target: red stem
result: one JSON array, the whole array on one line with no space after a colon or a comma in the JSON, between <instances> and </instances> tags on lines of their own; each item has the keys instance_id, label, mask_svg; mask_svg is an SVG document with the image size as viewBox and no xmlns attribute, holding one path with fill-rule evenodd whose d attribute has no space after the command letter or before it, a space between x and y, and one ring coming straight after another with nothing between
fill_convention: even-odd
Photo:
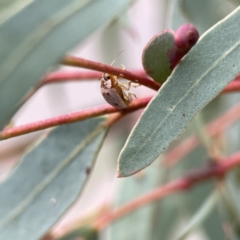
<instances>
[{"instance_id":1,"label":"red stem","mask_svg":"<svg viewBox=\"0 0 240 240\"><path fill-rule=\"evenodd\" d=\"M41 82L38 83L25 97L19 105L20 106L26 102L30 97L34 95L36 91L42 87L44 85L52 83L79 81L94 80L100 79L102 75L102 73L95 72L91 71L85 71L87 72L81 71L76 71L72 72L64 71L58 71L46 75ZM226 93L240 91L240 76L237 76L234 81L229 84L222 92L222 93ZM132 73L133 74L137 75L146 76L146 74L144 70L133 70ZM159 89L161 86L157 84L158 86L153 87L156 88L155 90ZM148 79L147 82L151 84L152 84L152 80ZM122 71L122 69L119 70ZM142 85L144 85L143 82Z\"/></svg>"},{"instance_id":2,"label":"red stem","mask_svg":"<svg viewBox=\"0 0 240 240\"><path fill-rule=\"evenodd\" d=\"M119 77L121 77L140 84L157 91L160 87L160 84L142 75L140 75L127 71L128 70L118 68L104 64L98 62L94 62L89 60L74 57L70 56L66 56L62 62L62 64L70 66L80 67L90 69L104 73L108 73L113 74Z\"/></svg>"},{"instance_id":3,"label":"red stem","mask_svg":"<svg viewBox=\"0 0 240 240\"><path fill-rule=\"evenodd\" d=\"M234 168L240 164L240 152L238 152L224 159L218 164L213 165L192 171L185 176L176 180L170 182L160 187L129 202L115 210L101 217L95 222L94 226L98 229L102 229L109 225L111 222L115 221L120 218L141 207L154 201L155 201L179 191L184 191L189 189L195 185L201 182L214 178L219 178L223 177L225 173Z\"/></svg>"},{"instance_id":4,"label":"red stem","mask_svg":"<svg viewBox=\"0 0 240 240\"><path fill-rule=\"evenodd\" d=\"M44 78L42 82L42 86L44 84L54 83L71 81L88 80L95 80L95 81L101 78L102 74L103 73L98 72L90 71L83 72L85 71L70 71L72 72L64 71L58 71L46 75Z\"/></svg>"},{"instance_id":5,"label":"red stem","mask_svg":"<svg viewBox=\"0 0 240 240\"><path fill-rule=\"evenodd\" d=\"M20 106L22 105L34 95L36 91L40 89L42 86L53 83L71 82L76 81L89 81L89 80L93 81L100 80L102 73L91 71L58 71L47 74L28 94L27 94L19 105ZM132 72L137 75L141 75L146 76L146 74L144 70L133 70Z\"/></svg>"},{"instance_id":6,"label":"red stem","mask_svg":"<svg viewBox=\"0 0 240 240\"><path fill-rule=\"evenodd\" d=\"M8 128L3 130L0 134L0 140L6 139L25 134L56 126L60 125L74 122L90 118L107 114L119 112L123 114L129 113L133 111L137 110L146 106L152 98L153 97L148 97L146 98L138 99L134 99L133 101L128 108L124 109L118 109L113 107L109 105L100 106L89 109L83 110L76 112L55 117L24 125L8 129Z\"/></svg>"},{"instance_id":7,"label":"red stem","mask_svg":"<svg viewBox=\"0 0 240 240\"><path fill-rule=\"evenodd\" d=\"M110 107L110 109L103 106L102 108L98 107L93 109L65 115L22 126L10 129L5 130L0 133L0 140L44 129L50 127L62 124L73 122L91 117L119 111L119 110ZM66 64L79 66L79 62L82 67L84 67L92 69L111 73L119 76L128 78L135 82L137 77L137 82L141 83L141 84L157 90L161 87L159 84L143 76L145 72L141 70L132 73L125 70L116 68L100 63L98 63L79 58L70 57L66 57L64 61ZM28 100L35 92L38 89L43 85L49 83L69 80L73 78L84 79L95 79L102 75L101 74L92 72L61 72L63 71L49 74L37 85L35 89L31 92L23 99L22 104ZM223 91L223 93L231 92L240 90L240 74L235 79L235 81L231 82ZM126 110L123 111L131 111L131 107ZM141 109L141 103L139 107Z\"/></svg>"},{"instance_id":8,"label":"red stem","mask_svg":"<svg viewBox=\"0 0 240 240\"><path fill-rule=\"evenodd\" d=\"M91 71L73 71L69 72L65 71L58 71L46 75L43 79L42 81L37 88L37 89L42 86L46 84L62 82L74 81L85 80L83 81L90 80L99 80L102 75L102 73ZM235 92L240 91L240 75L236 75L238 76L227 86L225 88L222 92L223 93ZM147 76L144 70L132 70L131 73L135 75ZM120 71L127 71L125 70L116 68ZM146 80L151 81L151 85L153 81L149 79ZM158 88L160 88L160 85L158 85ZM154 90L158 90L157 88Z\"/></svg>"},{"instance_id":9,"label":"red stem","mask_svg":"<svg viewBox=\"0 0 240 240\"><path fill-rule=\"evenodd\" d=\"M58 71L47 74L43 79L42 84L42 85L52 83L65 82L69 81L90 80L98 80L101 78L102 74L103 73L92 71ZM132 73L136 75L138 75L147 76L144 70L131 70Z\"/></svg>"}]
</instances>

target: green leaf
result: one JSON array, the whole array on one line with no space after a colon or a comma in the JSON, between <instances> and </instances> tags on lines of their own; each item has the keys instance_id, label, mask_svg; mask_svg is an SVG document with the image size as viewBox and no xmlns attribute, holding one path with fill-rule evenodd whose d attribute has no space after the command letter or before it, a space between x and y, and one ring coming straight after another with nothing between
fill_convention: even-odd
<instances>
[{"instance_id":1,"label":"green leaf","mask_svg":"<svg viewBox=\"0 0 240 240\"><path fill-rule=\"evenodd\" d=\"M175 195L166 197L166 198L160 200L156 205L158 204L158 210L156 207L154 213L155 214L153 228L153 235L151 239L155 240L159 240L160 235L162 240L174 239L181 232L179 228L181 227L186 220L192 217L202 203L213 190L214 186L211 181L206 183L196 186L189 191L176 193ZM178 164L170 168L168 171L161 166L160 165L160 169L165 172L168 177L165 181L169 182L174 179L179 178L185 175L190 171L198 168L205 164L208 156L204 148L200 146L193 151L182 159ZM185 134L185 137L194 131L194 121L193 121L190 128L180 137L183 141ZM180 142L180 139L176 141Z\"/></svg>"},{"instance_id":2,"label":"green leaf","mask_svg":"<svg viewBox=\"0 0 240 240\"><path fill-rule=\"evenodd\" d=\"M2 24L19 11L21 10L33 1L35 0L1 0L0 5L0 25Z\"/></svg>"},{"instance_id":3,"label":"green leaf","mask_svg":"<svg viewBox=\"0 0 240 240\"><path fill-rule=\"evenodd\" d=\"M174 49L175 46L174 41L174 34L171 30L167 30L163 32L160 32L162 33L156 35L152 38L144 49L143 51L142 58L142 63L145 70L147 74L153 78L156 81L163 84L170 75L172 71L171 67L171 63L170 59L169 52Z\"/></svg>"},{"instance_id":4,"label":"green leaf","mask_svg":"<svg viewBox=\"0 0 240 240\"><path fill-rule=\"evenodd\" d=\"M228 14L232 11L234 10L235 6L230 3L229 1L223 0L200 0L202 1L196 0L180 0L179 3L181 9L183 13L190 22L194 24L199 31L199 32L203 33L204 32L215 24L222 19Z\"/></svg>"},{"instance_id":5,"label":"green leaf","mask_svg":"<svg viewBox=\"0 0 240 240\"><path fill-rule=\"evenodd\" d=\"M171 3L172 4L171 11L171 18L170 23L171 29L176 30L182 25L187 23L187 22L183 15L182 11L180 11L180 1L178 0L172 0Z\"/></svg>"},{"instance_id":6,"label":"green leaf","mask_svg":"<svg viewBox=\"0 0 240 240\"><path fill-rule=\"evenodd\" d=\"M87 179L89 171L93 164L100 149L107 131L103 124L105 118L95 118L84 121L58 127L52 130L48 135L43 137L23 158L22 162L7 180L0 185L0 239L9 239L28 240L39 239L62 215L76 200L84 185Z\"/></svg>"},{"instance_id":7,"label":"green leaf","mask_svg":"<svg viewBox=\"0 0 240 240\"><path fill-rule=\"evenodd\" d=\"M217 192L213 192L205 201L199 209L193 216L191 220L190 220L188 224L183 230L180 235L175 239L177 240L184 240L189 234L191 232L199 226L208 216L216 205L217 196Z\"/></svg>"},{"instance_id":8,"label":"green leaf","mask_svg":"<svg viewBox=\"0 0 240 240\"><path fill-rule=\"evenodd\" d=\"M58 240L78 240L76 239L83 240L98 240L98 231L95 229L84 227L77 229L66 235L62 237L57 239Z\"/></svg>"},{"instance_id":9,"label":"green leaf","mask_svg":"<svg viewBox=\"0 0 240 240\"><path fill-rule=\"evenodd\" d=\"M196 186L189 191L185 192L180 192L160 200L155 206L154 214L152 223L153 227L152 233L153 233L150 239L155 240L159 240L159 236L161 236L161 240L165 240L174 239L179 235L188 223L186 220L190 221L193 215L195 214L206 199L213 191L215 187L214 183L210 181ZM202 146L197 148L177 164L168 170L167 174L170 179L167 180L168 183L171 179L175 179L185 175L188 172L193 169L196 169L200 167L205 163L208 156L204 148ZM207 236L207 239L216 239L221 240L225 239L222 229L222 224L219 220L219 217L215 208L208 216L197 230L197 232L203 233L204 236ZM161 165L161 170L167 172ZM155 207L158 203L158 209Z\"/></svg>"},{"instance_id":10,"label":"green leaf","mask_svg":"<svg viewBox=\"0 0 240 240\"><path fill-rule=\"evenodd\" d=\"M140 120L138 121L120 154L118 168L118 176L123 177L128 176L137 172L151 164L185 129L196 114L199 111L211 101L214 97L218 95L221 91L240 71L240 63L238 60L240 57L240 39L239 41L240 30L239 26L240 22L240 7L238 9L203 35L198 42L183 59L145 110Z\"/></svg>"},{"instance_id":11,"label":"green leaf","mask_svg":"<svg viewBox=\"0 0 240 240\"><path fill-rule=\"evenodd\" d=\"M235 6L239 6L240 4L240 0L230 0L230 3L231 1L234 5L235 3Z\"/></svg>"},{"instance_id":12,"label":"green leaf","mask_svg":"<svg viewBox=\"0 0 240 240\"><path fill-rule=\"evenodd\" d=\"M237 184L236 177L234 173L232 173L227 176L225 183L225 185L221 185L219 188L221 194L221 198L219 198L220 204L220 209L224 218L225 222L228 221L232 229L238 237L239 239L240 235L240 208L239 199L240 195L239 192L239 188Z\"/></svg>"},{"instance_id":13,"label":"green leaf","mask_svg":"<svg viewBox=\"0 0 240 240\"><path fill-rule=\"evenodd\" d=\"M151 235L152 227L152 220L155 208L156 207L152 204L143 207L125 216L121 219L113 223L110 227L110 240L127 240L134 239L143 240L150 239L149 236ZM155 162L157 163L153 165L141 174L138 176L131 178L123 179L122 183L117 201L117 205L121 205L142 195L153 189L159 185L159 178L164 174L163 169L159 169L159 162Z\"/></svg>"},{"instance_id":14,"label":"green leaf","mask_svg":"<svg viewBox=\"0 0 240 240\"><path fill-rule=\"evenodd\" d=\"M13 17L0 27L0 99L0 128L4 127L15 112L20 101L27 92L42 76L51 65L56 64L63 55L72 47L84 39L99 27L114 18L129 5L132 0L116 0L113 5L111 0L101 0L97 1L85 0L43 0L39 1L35 1ZM111 6L110 11L105 11Z\"/></svg>"},{"instance_id":15,"label":"green leaf","mask_svg":"<svg viewBox=\"0 0 240 240\"><path fill-rule=\"evenodd\" d=\"M160 200L160 201L152 203L127 215L115 222L110 227L110 240L127 239L140 239L162 240L173 239L173 235L176 236L176 233L180 233L178 226L192 216L206 198L214 189L214 185L211 181L197 186L190 191L177 193L173 196L169 196ZM122 179L123 183L120 189L117 205L121 205L139 196L144 194L154 188L179 177L182 176L191 169L200 167L206 160L207 154L202 146L200 147L190 154L176 166L170 169L166 168L166 166L159 164L158 160L148 168L138 175L128 178ZM215 220L214 224L215 230L222 234L217 225Z\"/></svg>"}]
</instances>

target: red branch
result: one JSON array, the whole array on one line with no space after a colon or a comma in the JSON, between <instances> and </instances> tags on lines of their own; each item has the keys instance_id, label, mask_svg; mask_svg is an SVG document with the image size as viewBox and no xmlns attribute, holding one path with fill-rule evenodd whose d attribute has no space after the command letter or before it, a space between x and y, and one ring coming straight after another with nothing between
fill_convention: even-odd
<instances>
[{"instance_id":1,"label":"red branch","mask_svg":"<svg viewBox=\"0 0 240 240\"><path fill-rule=\"evenodd\" d=\"M89 109L83 110L76 112L59 116L44 120L12 128L3 130L0 134L0 140L6 139L25 134L56 126L60 125L74 122L90 118L107 114L119 112L123 114L129 113L136 110L140 109L146 106L152 98L153 97L149 97L145 98L139 99L134 99L133 101L128 108L124 109L118 109L113 107L109 105L100 106Z\"/></svg>"},{"instance_id":2,"label":"red branch","mask_svg":"<svg viewBox=\"0 0 240 240\"><path fill-rule=\"evenodd\" d=\"M44 129L50 127L82 120L87 118L115 112L119 112L119 110L108 106L107 107L103 106L104 107L97 107L92 109L86 110L79 112L65 115L49 119L34 123L31 123L26 125L5 130L0 133L0 140ZM161 87L159 84L143 76L145 74L142 70L138 70L133 73L127 71L122 69L115 68L111 66L82 59L72 57L68 57L64 59L64 63L75 66L78 66L80 61L82 67L84 67L100 71L108 72L119 76L128 78L133 81L136 81L144 85L157 90ZM89 72L61 72L57 72L49 74L38 84L32 92L31 92L23 99L22 104L28 100L35 92L39 88L44 84L56 82L69 80L73 78L84 79L89 78L87 79L97 78L101 75L99 73ZM238 75L233 82L228 85L223 91L224 93L236 91L240 90L240 76ZM140 104L138 108L133 102L132 106L137 109L145 107ZM122 111L134 111L130 108Z\"/></svg>"},{"instance_id":3,"label":"red branch","mask_svg":"<svg viewBox=\"0 0 240 240\"><path fill-rule=\"evenodd\" d=\"M46 75L43 79L42 84L56 83L61 82L73 81L86 80L97 80L101 78L102 74L103 73L91 71L70 71L72 72L66 71L58 71L56 72L50 73Z\"/></svg>"},{"instance_id":4,"label":"red branch","mask_svg":"<svg viewBox=\"0 0 240 240\"><path fill-rule=\"evenodd\" d=\"M42 85L45 84L54 83L71 81L88 80L98 80L101 78L102 74L102 73L97 72L93 71L57 71L48 74L43 78ZM136 75L147 76L144 70L131 70L132 73Z\"/></svg>"},{"instance_id":5,"label":"red branch","mask_svg":"<svg viewBox=\"0 0 240 240\"><path fill-rule=\"evenodd\" d=\"M238 152L224 159L218 164L208 166L201 169L195 170L191 172L185 176L176 180L170 182L160 187L129 202L115 210L101 217L95 222L94 226L98 229L102 229L109 225L112 222L132 212L145 205L177 192L182 191L188 190L195 185L201 182L214 178L219 178L223 177L225 173L234 168L240 164L240 152Z\"/></svg>"},{"instance_id":6,"label":"red branch","mask_svg":"<svg viewBox=\"0 0 240 240\"><path fill-rule=\"evenodd\" d=\"M42 81L37 88L38 88L46 84L63 82L74 81L99 80L102 75L102 73L91 71L70 71L72 72L66 71L58 71L46 75L43 79ZM240 76L238 75L229 85L225 87L225 89L221 92L224 93L235 92L240 91ZM147 76L144 70L131 70L131 73L135 75L140 75L145 77ZM118 69L117 67L118 70L127 72L125 71L127 70ZM154 82L148 78L148 81ZM158 85L158 88L160 88L160 85ZM158 90L157 88L154 90Z\"/></svg>"},{"instance_id":7,"label":"red branch","mask_svg":"<svg viewBox=\"0 0 240 240\"><path fill-rule=\"evenodd\" d=\"M124 69L117 68L112 66L84 59L70 56L67 56L62 62L62 64L70 66L80 67L89 69L102 72L105 73L105 72L116 75L116 76L121 77L140 84L157 91L160 87L160 86L161 85L147 77L133 73Z\"/></svg>"},{"instance_id":8,"label":"red branch","mask_svg":"<svg viewBox=\"0 0 240 240\"><path fill-rule=\"evenodd\" d=\"M20 106L23 104L33 96L37 90L38 90L44 85L54 83L58 83L71 81L78 81L95 80L99 79L102 75L102 73L95 72L91 71L76 71L72 72L66 71L59 71L51 73L50 73L45 76L42 81L37 84L25 97L19 105ZM229 84L222 92L222 93L226 93L240 91L240 76L237 76L234 81ZM146 76L146 74L144 70L131 70L132 74L144 76ZM156 87L155 91L156 90L161 87L161 86L157 84L159 86L154 86ZM148 79L148 83L152 84L153 81ZM124 71L121 68L120 71ZM143 82L142 85L144 85Z\"/></svg>"},{"instance_id":9,"label":"red branch","mask_svg":"<svg viewBox=\"0 0 240 240\"><path fill-rule=\"evenodd\" d=\"M48 84L57 83L69 82L78 81L89 81L89 80L93 81L100 80L102 73L91 71L58 71L47 74L38 84L37 84L33 87L31 91L26 95L22 101L18 106L20 106L29 100L36 92L38 90L43 86ZM147 76L144 70L132 70L131 72L137 75Z\"/></svg>"}]
</instances>

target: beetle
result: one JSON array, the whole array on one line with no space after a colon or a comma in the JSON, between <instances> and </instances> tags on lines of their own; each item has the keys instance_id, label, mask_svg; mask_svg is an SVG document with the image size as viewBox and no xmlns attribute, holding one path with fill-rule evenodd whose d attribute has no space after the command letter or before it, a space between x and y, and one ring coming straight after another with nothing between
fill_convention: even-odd
<instances>
[{"instance_id":1,"label":"beetle","mask_svg":"<svg viewBox=\"0 0 240 240\"><path fill-rule=\"evenodd\" d=\"M128 106L132 101L134 96L136 99L136 95L130 92L128 94L124 91L129 91L132 85L132 82L127 82L122 85L118 82L118 77L115 75L107 73L102 74L101 83L101 91L102 95L107 102L111 105L117 108L122 109L128 107ZM135 87L139 86L139 84L136 86L132 86ZM124 66L123 69L125 69Z\"/></svg>"},{"instance_id":2,"label":"beetle","mask_svg":"<svg viewBox=\"0 0 240 240\"><path fill-rule=\"evenodd\" d=\"M122 109L128 107L128 105L132 102L133 98L133 97L137 98L136 95L130 92L126 93L125 91L129 91L131 87L131 86L136 87L140 86L140 84L136 83L134 83L138 85L133 85L133 83L129 81L130 82L127 82L123 83L123 85L118 82L118 76L111 74L107 73L103 73L103 74L100 80L101 80L101 84L100 86L102 95L107 102L111 105L117 108ZM118 53L118 54L110 65L111 66L113 65L117 58L123 51L122 51ZM125 70L125 68L122 64L122 69Z\"/></svg>"}]
</instances>

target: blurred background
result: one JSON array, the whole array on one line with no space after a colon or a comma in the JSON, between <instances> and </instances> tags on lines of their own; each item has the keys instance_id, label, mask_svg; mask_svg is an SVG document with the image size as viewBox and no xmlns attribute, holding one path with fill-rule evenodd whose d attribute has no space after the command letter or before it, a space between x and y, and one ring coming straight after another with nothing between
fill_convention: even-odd
<instances>
[{"instance_id":1,"label":"blurred background","mask_svg":"<svg viewBox=\"0 0 240 240\"><path fill-rule=\"evenodd\" d=\"M129 70L142 69L141 58L143 48L154 35L167 28L171 28L175 30L185 22L193 22L201 34L229 13L238 5L238 1L216 0L194 1L136 0L127 12L122 14L120 18L100 28L87 39L68 53L70 55L108 64L116 57L119 52L124 51L117 59L113 66L120 67L122 63ZM204 146L200 146L172 169L171 167L162 167L163 157L154 163L151 167L128 179L116 179L116 170L118 155L141 112L140 110L127 116L113 126L110 131L99 154L94 170L80 198L54 228L53 232L60 234L66 230L74 222L88 214L98 210L105 206L121 204L158 186L171 179L182 175L189 170L197 167L207 162L208 156ZM103 233L102 239L113 239L132 240L134 236L137 239L173 239L175 234L186 224L192 215L200 206L209 195L213 186L211 182L195 188L187 194L178 194L177 198L173 197L169 200L147 206L116 223ZM19 125L67 113L100 105L106 104L100 92L100 82L97 78L96 81L76 81L49 85L42 88L20 109L13 119L14 125ZM5 178L13 166L18 163L19 159L30 143L40 136L42 132L38 132L0 142L0 175L1 181ZM190 135L199 133L199 129L208 122L219 116L232 106L239 101L239 93L217 97L201 114L202 124L193 122L184 134L171 148ZM219 212L215 209L210 215L205 224L186 239L226 239L222 222L219 217ZM227 131L216 136L214 140L226 154L239 150L239 124L233 124ZM142 86L132 90L139 98L152 95L155 92ZM127 236L122 230L130 223ZM67 71L77 70L75 68L63 67ZM58 70L58 66L52 67L49 71ZM105 12L111 11L111 5ZM141 218L146 221L137 221Z\"/></svg>"},{"instance_id":2,"label":"blurred background","mask_svg":"<svg viewBox=\"0 0 240 240\"><path fill-rule=\"evenodd\" d=\"M101 28L78 46L67 54L79 57L108 64L110 64L120 51L124 51L117 59L114 65L120 68L122 63L127 70L138 69L142 69L141 58L142 50L151 37L164 29L166 13L165 1L151 1L141 0L135 2L129 10L118 19ZM118 155L131 129L137 120L141 110L126 117L119 122L111 129L98 157L92 176L81 198L63 219L58 227L60 228L74 218L78 218L85 214L90 210L106 204L110 201L116 192L117 186L121 179L116 179L116 168ZM72 82L56 84L51 84L40 89L19 111L13 118L13 122L16 126L83 109L89 108L100 105L107 104L100 93L100 82L98 78L96 81L90 81ZM2 180L6 177L11 167L17 163L22 154L31 142L41 136L41 131L1 142L0 154L1 160L0 176ZM138 98L145 96L153 95L155 92L142 86L132 91L136 93ZM66 67L61 68L67 71L77 70L76 68ZM48 70L59 70L57 66ZM105 12L111 11L111 5Z\"/></svg>"}]
</instances>

